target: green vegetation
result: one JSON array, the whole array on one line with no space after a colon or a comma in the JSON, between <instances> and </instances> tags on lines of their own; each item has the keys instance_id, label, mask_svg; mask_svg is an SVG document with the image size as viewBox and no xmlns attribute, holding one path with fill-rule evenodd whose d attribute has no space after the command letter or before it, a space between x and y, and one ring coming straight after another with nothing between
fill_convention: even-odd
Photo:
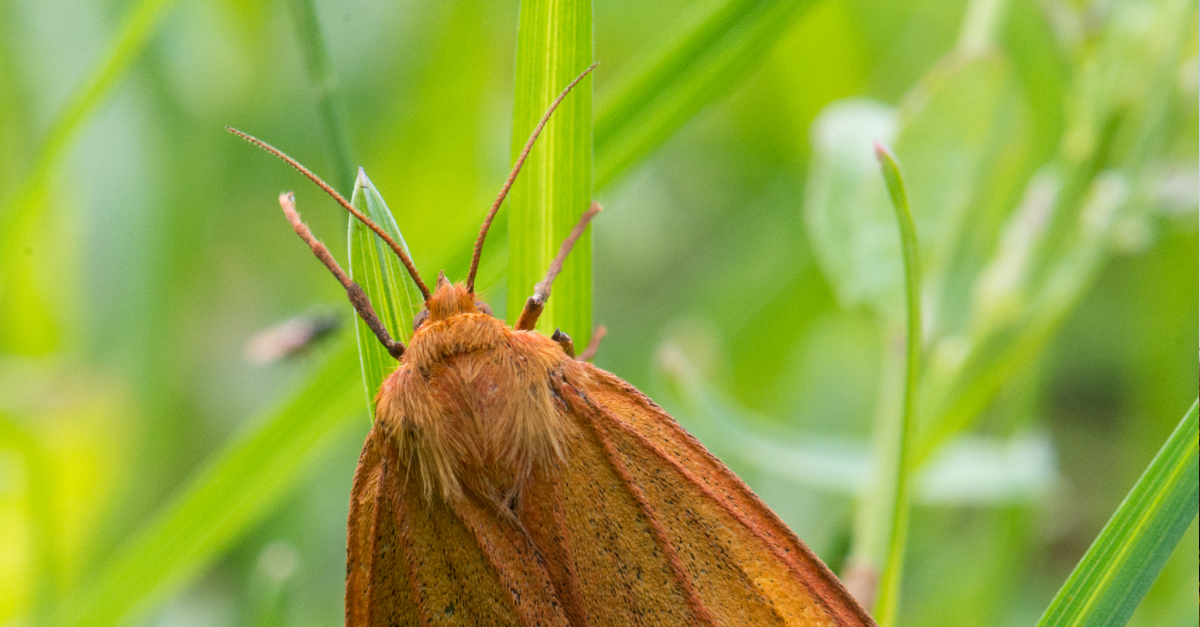
<instances>
[{"instance_id":1,"label":"green vegetation","mask_svg":"<svg viewBox=\"0 0 1200 627\"><path fill-rule=\"evenodd\" d=\"M442 270L462 281L481 220L533 125L559 89L594 60L602 62L555 114L491 232L476 285L499 316L514 316L590 197L606 206L560 276L541 326L567 330L581 347L595 322L610 328L596 362L654 397L747 480L889 625L1197 625L1197 409L1197 3L1184 0L1105 2L819 0L408 2L142 2L28 3L0 12L0 540L0 624L59 625L212 624L326 625L340 622L347 495L373 392L392 360L352 316L341 289L286 225L275 198L294 188L300 213L368 292L393 336L407 339L420 294L386 247L346 214L290 168L225 133L228 124L270 141L321 174L409 249L428 284ZM337 308L342 329L300 352L264 365L246 357L250 338L319 304ZM881 174L875 141L889 148Z\"/></svg>"}]
</instances>

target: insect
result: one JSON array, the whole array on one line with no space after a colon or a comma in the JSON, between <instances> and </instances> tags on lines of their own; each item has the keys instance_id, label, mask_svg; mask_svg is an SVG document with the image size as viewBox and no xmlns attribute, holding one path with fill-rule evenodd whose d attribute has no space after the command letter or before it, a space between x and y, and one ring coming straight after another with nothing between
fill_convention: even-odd
<instances>
[{"instance_id":1,"label":"insect","mask_svg":"<svg viewBox=\"0 0 1200 627\"><path fill-rule=\"evenodd\" d=\"M362 450L353 483L348 524L345 617L347 626L453 625L588 626L631 625L727 625L866 626L875 624L832 573L747 486L659 407L631 385L587 362L596 341L577 359L571 339L558 330L550 338L533 330L568 252L600 208L594 203L582 216L511 328L475 295L474 282L487 231L537 137L554 110L591 68L565 88L538 123L482 225L465 283L452 284L441 274L431 292L402 248L322 180L278 150L239 131L230 130L276 154L305 174L394 249L425 298L408 347L390 337L361 287L352 281L301 220L289 191L279 201L295 231L344 286L352 305L399 364L377 392L375 421Z\"/></svg>"}]
</instances>

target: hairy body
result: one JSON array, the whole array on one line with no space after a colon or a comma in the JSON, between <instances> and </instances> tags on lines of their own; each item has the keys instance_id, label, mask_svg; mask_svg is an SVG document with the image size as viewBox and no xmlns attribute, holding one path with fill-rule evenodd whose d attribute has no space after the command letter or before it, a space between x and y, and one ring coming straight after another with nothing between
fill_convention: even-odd
<instances>
[{"instance_id":1,"label":"hairy body","mask_svg":"<svg viewBox=\"0 0 1200 627\"><path fill-rule=\"evenodd\" d=\"M561 382L567 362L579 367L558 343L534 331L515 330L478 308L473 294L442 279L429 302L429 315L415 332L397 369L385 380L376 397L377 424L397 439L402 454L410 455L427 495L437 494L446 499L461 499L464 490L498 505L510 502L536 471L546 472L553 460L564 460L565 439L571 427L561 398L555 394L555 382ZM580 369L576 376L588 376Z\"/></svg>"}]
</instances>

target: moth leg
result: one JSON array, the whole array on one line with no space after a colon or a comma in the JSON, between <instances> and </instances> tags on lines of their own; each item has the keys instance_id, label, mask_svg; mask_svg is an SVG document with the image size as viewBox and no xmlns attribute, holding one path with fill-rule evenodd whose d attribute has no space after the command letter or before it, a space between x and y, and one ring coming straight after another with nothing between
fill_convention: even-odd
<instances>
[{"instance_id":1,"label":"moth leg","mask_svg":"<svg viewBox=\"0 0 1200 627\"><path fill-rule=\"evenodd\" d=\"M399 359L406 349L403 343L393 340L373 309L369 299L361 287L350 279L337 263L325 245L315 238L311 231L301 219L295 208L294 193L286 192L279 196L280 204L289 222L295 231L309 246L317 257L331 272L343 286L351 303L357 312L383 345L394 358Z\"/></svg>"},{"instance_id":2,"label":"moth leg","mask_svg":"<svg viewBox=\"0 0 1200 627\"><path fill-rule=\"evenodd\" d=\"M600 204L593 201L589 209L585 212L561 246L556 256L552 261L544 279L535 286L534 294L527 301L514 327L518 330L534 330L537 321L550 295L553 281L561 271L565 258L584 231L590 221L602 208Z\"/></svg>"},{"instance_id":3,"label":"moth leg","mask_svg":"<svg viewBox=\"0 0 1200 627\"><path fill-rule=\"evenodd\" d=\"M560 329L556 329L551 338L553 340L559 344L568 356L574 358L575 356L575 349L573 341L571 337Z\"/></svg>"},{"instance_id":4,"label":"moth leg","mask_svg":"<svg viewBox=\"0 0 1200 627\"><path fill-rule=\"evenodd\" d=\"M595 356L598 350L600 344L607 332L606 326L600 325L595 330L586 348L576 359L580 361L590 362Z\"/></svg>"}]
</instances>

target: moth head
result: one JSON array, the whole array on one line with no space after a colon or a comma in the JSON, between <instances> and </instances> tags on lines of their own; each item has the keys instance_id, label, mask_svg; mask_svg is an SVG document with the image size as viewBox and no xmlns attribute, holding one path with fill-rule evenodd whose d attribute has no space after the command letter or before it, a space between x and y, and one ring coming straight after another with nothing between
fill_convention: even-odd
<instances>
[{"instance_id":1,"label":"moth head","mask_svg":"<svg viewBox=\"0 0 1200 627\"><path fill-rule=\"evenodd\" d=\"M445 278L444 273L440 273L433 293L422 310L414 317L413 326L415 332L427 323L441 321L460 315L481 313L489 316L493 315L492 308L482 301L464 284L452 284Z\"/></svg>"}]
</instances>

